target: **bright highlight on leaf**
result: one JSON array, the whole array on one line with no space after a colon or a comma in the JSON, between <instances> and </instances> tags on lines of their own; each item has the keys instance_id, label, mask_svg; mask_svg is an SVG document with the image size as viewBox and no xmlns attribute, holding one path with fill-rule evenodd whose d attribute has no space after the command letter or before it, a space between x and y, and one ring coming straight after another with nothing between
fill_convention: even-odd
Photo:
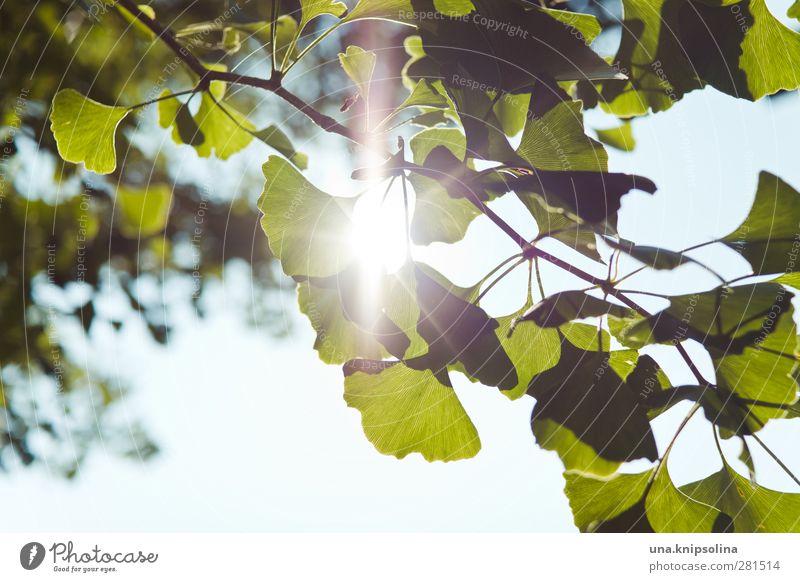
<instances>
[{"instance_id":1,"label":"bright highlight on leaf","mask_svg":"<svg viewBox=\"0 0 800 582\"><path fill-rule=\"evenodd\" d=\"M323 192L312 185L291 163L277 156L271 156L263 168L266 180L265 189L257 204L264 215L261 222L272 252L281 262L284 272L291 276L324 277L334 275L348 266L355 256L348 236L352 229L351 218L355 199L337 198Z\"/></svg>"}]
</instances>

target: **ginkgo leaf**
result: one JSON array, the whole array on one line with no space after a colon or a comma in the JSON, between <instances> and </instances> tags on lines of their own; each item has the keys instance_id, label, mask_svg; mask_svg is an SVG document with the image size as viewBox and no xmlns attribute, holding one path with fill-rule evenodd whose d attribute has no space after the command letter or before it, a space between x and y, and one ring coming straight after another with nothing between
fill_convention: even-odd
<instances>
[{"instance_id":1,"label":"ginkgo leaf","mask_svg":"<svg viewBox=\"0 0 800 582\"><path fill-rule=\"evenodd\" d=\"M444 89L438 89L434 84L427 80L423 79L414 84L410 94L385 118L380 122L379 127L386 126L390 120L394 118L402 112L412 108L416 108L425 112L430 113L440 111L440 108L449 108L449 102L443 93ZM436 81L437 85L441 86L441 81Z\"/></svg>"},{"instance_id":2,"label":"ginkgo leaf","mask_svg":"<svg viewBox=\"0 0 800 582\"><path fill-rule=\"evenodd\" d=\"M411 25L414 21L414 10L412 7L411 0L358 0L354 8L346 14L343 20L345 22L351 22L359 20L377 19L398 22Z\"/></svg>"},{"instance_id":3,"label":"ginkgo leaf","mask_svg":"<svg viewBox=\"0 0 800 582\"><path fill-rule=\"evenodd\" d=\"M301 309L309 318L317 334L316 348L322 360L328 363L342 363L353 358L368 358L375 359L392 356L409 360L422 355L428 351L427 343L415 332L420 313L417 303L413 264L407 264L392 274L376 274L366 265L356 262L332 277L294 277L300 281L298 292Z\"/></svg>"},{"instance_id":4,"label":"ginkgo leaf","mask_svg":"<svg viewBox=\"0 0 800 582\"><path fill-rule=\"evenodd\" d=\"M655 191L655 184L646 178L617 173L607 173L608 157L603 145L587 136L584 131L581 101L562 101L563 96L555 94L545 85L536 85L531 101L531 107L517 153L532 169L506 175L507 184L533 213L537 204L543 204L547 210L565 211L577 222L599 223L613 218L620 207L622 196L634 188L651 193Z\"/></svg>"},{"instance_id":5,"label":"ginkgo leaf","mask_svg":"<svg viewBox=\"0 0 800 582\"><path fill-rule=\"evenodd\" d=\"M596 261L601 262L602 258L598 251L595 233L591 228L586 227L567 217L564 213L545 208L545 204L535 196L520 196L523 203L533 216L538 226L538 233L537 238L549 237L559 241L569 247Z\"/></svg>"},{"instance_id":6,"label":"ginkgo leaf","mask_svg":"<svg viewBox=\"0 0 800 582\"><path fill-rule=\"evenodd\" d=\"M523 307L520 311L511 315L497 318L498 325L496 333L501 344L514 366L518 382L516 386L502 392L509 399L517 399L527 393L529 382L538 374L555 366L560 359L561 351L561 340L557 330L542 328L532 322L518 328L511 333L513 322L526 311L528 307Z\"/></svg>"},{"instance_id":7,"label":"ginkgo leaf","mask_svg":"<svg viewBox=\"0 0 800 582\"><path fill-rule=\"evenodd\" d=\"M589 295L581 291L563 291L547 297L532 307L516 320L516 325L528 322L532 322L541 327L551 328L560 326L572 320L601 316L609 314L624 318L630 311L629 309Z\"/></svg>"},{"instance_id":8,"label":"ginkgo leaf","mask_svg":"<svg viewBox=\"0 0 800 582\"><path fill-rule=\"evenodd\" d=\"M614 532L705 533L727 531L732 520L729 515L675 487L669 475L666 464L662 464L654 477L652 469L638 474L615 474L608 478L597 478L572 471L565 472L566 491L576 524L582 532Z\"/></svg>"},{"instance_id":9,"label":"ginkgo leaf","mask_svg":"<svg viewBox=\"0 0 800 582\"><path fill-rule=\"evenodd\" d=\"M798 224L800 224L800 193L778 177L767 172L760 173L754 202L746 219L736 230L722 239L724 243L744 256L750 264L755 274L766 274L800 270L800 261L796 260L796 249L800 241L798 237Z\"/></svg>"},{"instance_id":10,"label":"ginkgo leaf","mask_svg":"<svg viewBox=\"0 0 800 582\"><path fill-rule=\"evenodd\" d=\"M800 0L795 0L792 4L787 10L787 16L795 19L800 20Z\"/></svg>"},{"instance_id":11,"label":"ginkgo leaf","mask_svg":"<svg viewBox=\"0 0 800 582\"><path fill-rule=\"evenodd\" d=\"M356 199L334 197L316 188L288 161L278 156L271 156L262 168L266 179L265 188L257 204L263 215L261 222L272 252L281 262L282 269L288 275L323 277L334 275L349 265L354 256L355 250L349 235L352 228L351 216Z\"/></svg>"},{"instance_id":12,"label":"ginkgo leaf","mask_svg":"<svg viewBox=\"0 0 800 582\"><path fill-rule=\"evenodd\" d=\"M143 189L120 186L116 191L116 203L119 210L119 221L120 233L129 238L144 238L162 232L166 224L171 198L171 189L166 184L150 185Z\"/></svg>"},{"instance_id":13,"label":"ginkgo leaf","mask_svg":"<svg viewBox=\"0 0 800 582\"><path fill-rule=\"evenodd\" d=\"M583 40L587 45L592 43L602 30L600 23L594 15L571 11L567 11L544 8L540 8L540 10L567 26L579 32Z\"/></svg>"},{"instance_id":14,"label":"ginkgo leaf","mask_svg":"<svg viewBox=\"0 0 800 582\"><path fill-rule=\"evenodd\" d=\"M421 364L434 371L444 369L457 362L469 376L488 386L496 386L503 390L511 390L517 386L518 380L516 369L503 348L496 334L499 323L478 306L456 295L421 269L415 271L417 299L420 315L416 330L429 346L428 353L421 357Z\"/></svg>"},{"instance_id":15,"label":"ginkgo leaf","mask_svg":"<svg viewBox=\"0 0 800 582\"><path fill-rule=\"evenodd\" d=\"M798 400L797 369L797 335L791 303L792 294L774 282L732 287L723 287L704 293L672 297L670 307L648 318L632 315L622 319L609 317L610 329L623 344L636 348L655 342L672 343L693 339L703 344L709 351L716 367L717 381L722 388L742 399L764 402L767 406L753 404L747 405L749 430L758 430L767 419L783 417L787 412L780 407L794 404Z\"/></svg>"},{"instance_id":16,"label":"ginkgo leaf","mask_svg":"<svg viewBox=\"0 0 800 582\"><path fill-rule=\"evenodd\" d=\"M641 115L649 111L664 111L688 92L710 85L721 91L737 97L755 100L783 89L792 90L800 86L800 34L786 27L770 13L765 0L730 0L723 2L702 2L654 0L623 0L624 19L620 48L614 60L622 72L629 77L629 81L603 81L601 93L601 106L619 116ZM772 50L773 46L781 46L779 51Z\"/></svg>"},{"instance_id":17,"label":"ginkgo leaf","mask_svg":"<svg viewBox=\"0 0 800 582\"><path fill-rule=\"evenodd\" d=\"M608 237L603 237L603 240L610 246L615 249L623 252L648 266L657 270L670 270L689 262L695 261L684 253L646 245L639 245L621 238L615 239Z\"/></svg>"},{"instance_id":18,"label":"ginkgo leaf","mask_svg":"<svg viewBox=\"0 0 800 582\"><path fill-rule=\"evenodd\" d=\"M303 31L307 24L318 17L326 14L338 17L342 15L348 8L344 3L337 0L300 0L301 12L301 18L298 28L299 34Z\"/></svg>"},{"instance_id":19,"label":"ginkgo leaf","mask_svg":"<svg viewBox=\"0 0 800 582\"><path fill-rule=\"evenodd\" d=\"M516 136L524 127L528 118L528 114L531 98L531 94L508 94L501 95L493 107L494 114L499 122L501 130L509 137Z\"/></svg>"},{"instance_id":20,"label":"ginkgo leaf","mask_svg":"<svg viewBox=\"0 0 800 582\"><path fill-rule=\"evenodd\" d=\"M411 237L415 244L426 245L435 242L455 243L463 238L470 224L480 213L473 203L463 198L452 198L444 187L434 176L425 176L412 172L408 177L416 196L415 210L411 224ZM410 142L414 163L424 166L431 151L438 147L446 147L458 160L463 160L466 154L466 141L463 133L456 128L435 128L422 131L414 135Z\"/></svg>"},{"instance_id":21,"label":"ginkgo leaf","mask_svg":"<svg viewBox=\"0 0 800 582\"><path fill-rule=\"evenodd\" d=\"M152 30L145 25L142 21L125 8L117 3L114 3L114 7L126 21L127 21L138 31L151 40L156 37ZM156 14L154 8L146 4L137 4L137 8L144 14L152 20L156 20Z\"/></svg>"},{"instance_id":22,"label":"ginkgo leaf","mask_svg":"<svg viewBox=\"0 0 800 582\"><path fill-rule=\"evenodd\" d=\"M118 125L128 113L128 108L107 106L90 99L71 89L66 89L58 92L54 98L50 117L52 130L59 154L65 161L76 163L83 162L86 169L99 174L107 174L113 172L116 167L115 134Z\"/></svg>"},{"instance_id":23,"label":"ginkgo leaf","mask_svg":"<svg viewBox=\"0 0 800 582\"><path fill-rule=\"evenodd\" d=\"M401 75L403 86L412 91L422 79L412 79L412 70L418 62L424 60L426 55L422 43L422 38L418 35L410 35L404 38L403 43L404 49L409 58L404 65L401 71Z\"/></svg>"},{"instance_id":24,"label":"ginkgo leaf","mask_svg":"<svg viewBox=\"0 0 800 582\"><path fill-rule=\"evenodd\" d=\"M568 23L535 6L514 2L492 2L488 0L472 0L475 10L467 15L448 16L437 10L439 4L431 0L416 0L412 3L417 13L437 16L420 19L417 24L427 57L437 65L441 75L453 86L470 87L484 91L525 92L539 78L549 78L557 81L593 78L614 78L617 72L588 47L580 32ZM485 26L485 22L500 23L496 26Z\"/></svg>"},{"instance_id":25,"label":"ginkgo leaf","mask_svg":"<svg viewBox=\"0 0 800 582\"><path fill-rule=\"evenodd\" d=\"M603 172L608 170L608 156L602 145L585 134L581 101L571 101L558 103L543 115L529 118L525 126L517 153L535 168L544 170L567 171L573 170Z\"/></svg>"},{"instance_id":26,"label":"ginkgo leaf","mask_svg":"<svg viewBox=\"0 0 800 582\"><path fill-rule=\"evenodd\" d=\"M521 163L525 162L517 154L509 143L500 121L496 116L493 109L492 99L484 92L466 88L447 86L448 94L452 99L458 116L458 120L463 128L467 141L467 157L500 161L506 163Z\"/></svg>"},{"instance_id":27,"label":"ginkgo leaf","mask_svg":"<svg viewBox=\"0 0 800 582\"><path fill-rule=\"evenodd\" d=\"M333 286L322 286L313 284L307 280L298 283L298 300L300 311L307 316L316 334L314 347L322 361L328 364L342 364L354 358L382 359L390 355L373 335L365 331L359 324L348 319L342 305L341 290Z\"/></svg>"},{"instance_id":28,"label":"ginkgo leaf","mask_svg":"<svg viewBox=\"0 0 800 582\"><path fill-rule=\"evenodd\" d=\"M203 141L194 147L200 157L209 157L213 154L223 160L240 151L249 145L253 138L252 132L256 129L248 118L217 97L213 93L203 92L200 106L194 118L200 131L204 137Z\"/></svg>"},{"instance_id":29,"label":"ginkgo leaf","mask_svg":"<svg viewBox=\"0 0 800 582\"><path fill-rule=\"evenodd\" d=\"M168 90L164 90L160 96L161 100L158 103L159 119L159 123L162 128L167 128L172 127L172 137L174 142L179 144L200 145L205 139L189 109L188 102L184 103L180 101L175 97L171 98L164 98L173 94Z\"/></svg>"},{"instance_id":30,"label":"ginkgo leaf","mask_svg":"<svg viewBox=\"0 0 800 582\"><path fill-rule=\"evenodd\" d=\"M631 121L625 121L620 126L606 129L596 129L595 132L599 141L609 146L619 150L629 152L635 149L636 142L633 134Z\"/></svg>"},{"instance_id":31,"label":"ginkgo leaf","mask_svg":"<svg viewBox=\"0 0 800 582\"><path fill-rule=\"evenodd\" d=\"M646 489L650 476L650 471L636 474L616 474L606 479L600 479L583 474L577 471L566 471L564 475L566 482L565 490L573 515L575 525L583 532L595 531L610 522L617 520L640 501ZM640 520L636 519L631 525L635 525ZM648 526L647 530L652 531ZM622 531L632 531L627 529Z\"/></svg>"},{"instance_id":32,"label":"ginkgo leaf","mask_svg":"<svg viewBox=\"0 0 800 582\"><path fill-rule=\"evenodd\" d=\"M376 56L374 52L365 50L357 46L352 45L348 46L345 53L339 53L339 61L343 69L348 76L355 84L363 100L367 103L369 102L369 92L376 61Z\"/></svg>"},{"instance_id":33,"label":"ginkgo leaf","mask_svg":"<svg viewBox=\"0 0 800 582\"><path fill-rule=\"evenodd\" d=\"M775 491L761 486L753 485L749 479L740 475L724 461L722 470L701 480L681 487L681 491L692 498L716 508L733 518L733 527L728 531L765 533L784 532L800 533L800 494Z\"/></svg>"},{"instance_id":34,"label":"ginkgo leaf","mask_svg":"<svg viewBox=\"0 0 800 582\"><path fill-rule=\"evenodd\" d=\"M448 461L473 457L480 449L480 441L477 431L452 388L446 373L435 374L429 370L411 369L400 363L370 360L355 360L345 364L345 399L348 405L361 411L364 433L380 453L402 458L417 451L428 461Z\"/></svg>"},{"instance_id":35,"label":"ginkgo leaf","mask_svg":"<svg viewBox=\"0 0 800 582\"><path fill-rule=\"evenodd\" d=\"M308 156L305 154L296 150L289 137L279 128L273 124L254 132L253 136L265 143L286 157L302 170L306 169L308 165Z\"/></svg>"},{"instance_id":36,"label":"ginkgo leaf","mask_svg":"<svg viewBox=\"0 0 800 582\"><path fill-rule=\"evenodd\" d=\"M629 385L612 365L611 356L607 353L582 350L564 339L561 343L561 357L555 366L535 376L530 382L528 393L537 400L531 416L531 426L540 447L558 452L567 469L589 470L611 472L617 467L611 464L642 458L657 459L657 449L648 417L638 394L645 386ZM566 431L555 432L552 427L553 422L571 431L570 438L565 438ZM574 452L574 440L580 440L586 447ZM635 351L620 355L634 362ZM644 375L636 375L637 382L644 382ZM554 434L559 438L552 440Z\"/></svg>"}]
</instances>

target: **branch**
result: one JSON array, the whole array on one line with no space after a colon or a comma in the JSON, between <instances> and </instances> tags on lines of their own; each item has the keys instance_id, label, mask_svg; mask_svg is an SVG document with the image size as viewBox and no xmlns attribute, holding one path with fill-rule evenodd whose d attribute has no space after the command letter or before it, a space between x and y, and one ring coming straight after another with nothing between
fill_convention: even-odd
<instances>
[{"instance_id":1,"label":"branch","mask_svg":"<svg viewBox=\"0 0 800 582\"><path fill-rule=\"evenodd\" d=\"M354 142L367 145L367 136L351 129L341 124L331 117L318 111L304 101L281 86L281 80L279 74L270 79L265 79L231 72L217 71L209 69L183 45L178 41L173 32L141 11L135 3L130 0L116 0L117 4L126 10L150 30L176 54L200 79L199 88L207 88L211 81L217 80L229 83L249 86L265 90L273 93L304 114L319 127L328 132L338 134Z\"/></svg>"}]
</instances>

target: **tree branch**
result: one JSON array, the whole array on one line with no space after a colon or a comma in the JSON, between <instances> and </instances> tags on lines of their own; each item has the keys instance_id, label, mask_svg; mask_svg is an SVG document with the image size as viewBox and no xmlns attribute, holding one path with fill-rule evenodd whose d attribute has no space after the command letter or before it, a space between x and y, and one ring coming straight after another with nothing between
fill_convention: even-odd
<instances>
[{"instance_id":1,"label":"tree branch","mask_svg":"<svg viewBox=\"0 0 800 582\"><path fill-rule=\"evenodd\" d=\"M210 70L183 45L178 40L173 32L141 11L132 0L116 0L117 4L126 10L150 30L176 54L200 79L200 88L206 88L210 82L216 80L234 84L244 85L265 90L275 94L306 116L319 127L328 132L338 134L354 142L366 145L367 136L351 129L341 124L331 117L320 112L286 89L281 84L279 75L270 79L266 79L230 72Z\"/></svg>"}]
</instances>

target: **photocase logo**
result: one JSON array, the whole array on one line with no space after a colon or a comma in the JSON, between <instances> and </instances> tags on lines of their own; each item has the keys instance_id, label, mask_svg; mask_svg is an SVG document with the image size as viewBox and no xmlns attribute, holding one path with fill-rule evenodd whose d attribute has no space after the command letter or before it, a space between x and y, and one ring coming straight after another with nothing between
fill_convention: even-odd
<instances>
[{"instance_id":1,"label":"photocase logo","mask_svg":"<svg viewBox=\"0 0 800 582\"><path fill-rule=\"evenodd\" d=\"M41 543L35 542L29 542L23 546L20 552L20 562L23 568L27 570L33 570L40 566L45 557L45 548Z\"/></svg>"}]
</instances>

